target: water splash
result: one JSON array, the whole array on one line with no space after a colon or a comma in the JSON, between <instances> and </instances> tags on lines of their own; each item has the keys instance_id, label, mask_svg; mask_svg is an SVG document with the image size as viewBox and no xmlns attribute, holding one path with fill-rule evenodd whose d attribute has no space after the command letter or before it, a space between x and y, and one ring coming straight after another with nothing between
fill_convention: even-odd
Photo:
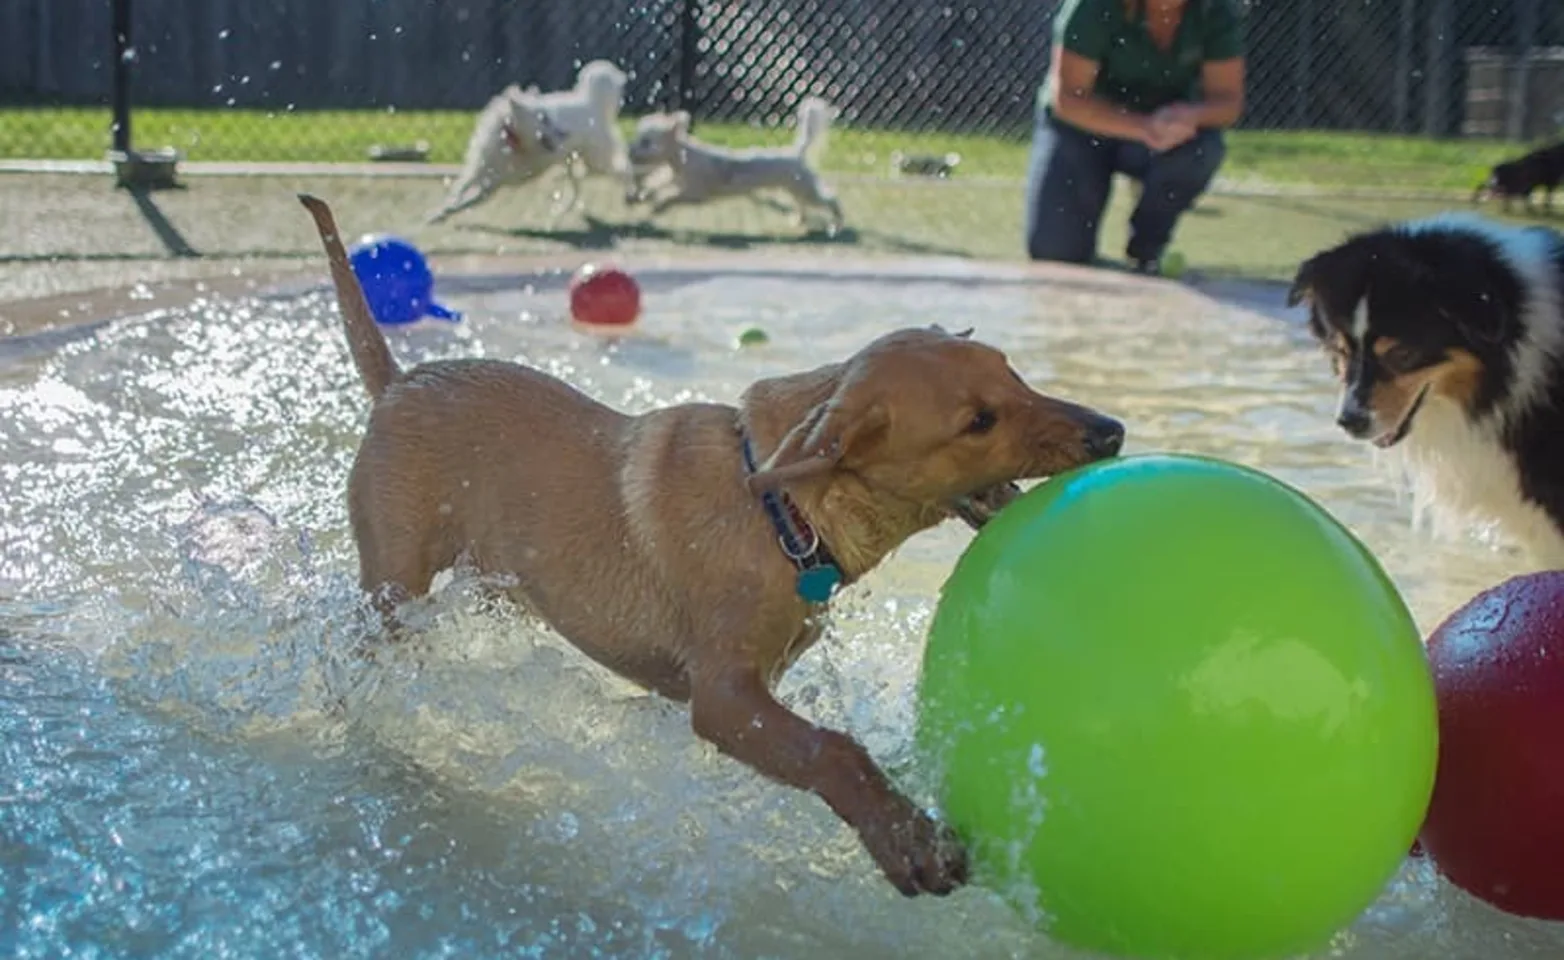
<instances>
[{"instance_id":1,"label":"water splash","mask_svg":"<svg viewBox=\"0 0 1564 960\"><path fill-rule=\"evenodd\" d=\"M0 756L0 916L19 957L108 948L124 956L375 955L391 943L405 956L1072 956L1042 940L992 892L972 888L944 901L904 901L883 882L851 833L815 799L765 782L694 739L684 710L623 684L459 571L414 610L422 629L411 643L365 646L375 620L358 592L341 488L366 410L327 294L198 305L121 321L0 379L0 462L9 495L0 507ZM1200 309L1088 289L856 282L754 276L664 284L640 334L614 345L571 331L552 287L468 294L464 327L394 331L394 350L406 361L477 355L534 362L602 399L637 411L682 399L732 399L748 382L846 353L874 334L861 321L916 324L968 317L1048 389L1114 411L1136 426L1132 442L1234 456L1301 484L1365 534L1424 613L1442 608L1465 579L1493 576L1486 559L1418 541L1395 516L1393 493L1330 428L1328 387L1275 323L1210 305ZM911 746L918 659L938 587L968 535L946 527L911 542L839 604L825 638L786 678L779 693L812 719L852 732L918 801L933 805L935 776ZM1343 957L1444 956L1450 943L1504 943L1510 957L1559 940L1542 927L1477 915L1414 866L1335 948ZM761 321L773 338L767 351L731 351L735 334Z\"/></svg>"}]
</instances>

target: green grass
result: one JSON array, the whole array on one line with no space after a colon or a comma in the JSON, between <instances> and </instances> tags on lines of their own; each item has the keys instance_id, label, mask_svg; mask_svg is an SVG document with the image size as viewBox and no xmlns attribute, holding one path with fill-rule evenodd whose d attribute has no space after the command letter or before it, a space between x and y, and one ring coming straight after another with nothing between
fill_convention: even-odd
<instances>
[{"instance_id":1,"label":"green grass","mask_svg":"<svg viewBox=\"0 0 1564 960\"><path fill-rule=\"evenodd\" d=\"M135 144L144 148L170 145L181 149L190 161L280 161L365 162L370 146L429 142L433 163L458 162L471 129L472 115L461 112L330 111L274 114L256 111L144 109L134 115ZM1239 131L1232 132L1222 177L1246 183L1382 189L1388 191L1469 191L1495 161L1525 150L1521 144L1346 133ZM886 173L893 151L962 154L956 177L1021 177L1026 165L1027 143L1021 138L866 130L839 127L833 131L825 166L836 172ZM0 109L0 158L101 159L109 141L109 115L105 109ZM699 124L699 136L723 144L783 143L792 138L791 130L734 124Z\"/></svg>"},{"instance_id":2,"label":"green grass","mask_svg":"<svg viewBox=\"0 0 1564 960\"><path fill-rule=\"evenodd\" d=\"M127 258L151 261L189 253L224 264L245 258L314 258L319 249L292 197L301 188L330 198L351 230L407 233L433 254L567 254L594 251L634 253L703 250L861 254L928 254L1014 261L1023 258L1021 177L1029 148L1024 139L843 129L834 130L825 164L831 172L877 174L837 180L849 227L836 237L802 234L786 216L763 204L741 199L675 210L654 220L624 205L614 185L595 177L586 181L583 207L560 219L552 215L558 180L509 191L438 227L421 223L444 189L439 179L419 177L323 177L302 173L255 177L187 177L184 189L138 198L107 186L107 178L60 175L0 176L0 207L18 227L0 241L0 291L10 271L86 270L79 260ZM1359 229L1466 205L1464 195L1494 160L1520 149L1513 145L1368 135L1236 131L1222 175L1241 183L1319 186L1316 195L1258 191L1212 192L1180 221L1174 244L1198 274L1286 282L1302 260ZM341 112L270 116L257 112L146 110L136 114L135 140L140 147L177 146L193 161L364 161L371 145L429 141L434 162L458 161L472 123L467 114ZM107 112L0 110L0 157L101 158L107 145ZM963 161L951 181L882 177L895 150L962 154ZM1110 259L1122 254L1133 193L1117 188L1104 220L1099 251ZM700 135L725 144L785 143L793 134L785 129L701 123ZM6 255L32 263L53 265L6 268ZM1345 196L1346 187L1383 191L1378 195ZM1424 198L1395 195L1412 191L1444 191ZM177 250L167 244L169 234L183 241Z\"/></svg>"}]
</instances>

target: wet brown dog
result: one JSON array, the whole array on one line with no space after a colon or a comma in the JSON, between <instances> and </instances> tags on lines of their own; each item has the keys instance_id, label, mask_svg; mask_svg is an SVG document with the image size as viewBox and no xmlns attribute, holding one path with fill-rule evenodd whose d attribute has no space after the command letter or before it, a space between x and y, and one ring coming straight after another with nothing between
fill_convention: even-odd
<instances>
[{"instance_id":1,"label":"wet brown dog","mask_svg":"<svg viewBox=\"0 0 1564 960\"><path fill-rule=\"evenodd\" d=\"M364 586L391 612L399 600L426 592L435 573L460 561L517 578L512 595L590 657L647 688L689 703L694 731L722 751L779 782L816 793L853 828L890 881L906 894L949 892L966 880L966 854L945 830L899 792L862 747L848 736L815 726L778 703L770 690L781 674L819 635L814 613L837 577L850 584L915 533L956 514L976 527L1016 496L1015 479L1043 477L1118 453L1124 428L1110 417L1030 390L994 348L933 328L887 333L844 362L752 384L738 405L686 404L627 417L552 377L516 364L478 359L436 362L400 372L368 309L325 203L301 196L321 232L355 364L373 401L369 423L349 479L349 508Z\"/></svg>"}]
</instances>

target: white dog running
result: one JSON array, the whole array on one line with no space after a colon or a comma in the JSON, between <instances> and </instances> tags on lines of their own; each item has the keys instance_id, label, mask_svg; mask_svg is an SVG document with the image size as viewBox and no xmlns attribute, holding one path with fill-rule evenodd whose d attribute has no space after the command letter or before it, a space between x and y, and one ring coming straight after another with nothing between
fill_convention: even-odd
<instances>
[{"instance_id":1,"label":"white dog running","mask_svg":"<svg viewBox=\"0 0 1564 960\"><path fill-rule=\"evenodd\" d=\"M627 76L610 60L594 60L581 67L573 88L541 94L534 86L523 91L512 84L480 114L461 174L453 184L444 208L431 218L432 223L483 200L499 187L532 180L555 164L564 164L569 183L569 197L557 214L565 213L578 203L580 174L574 164L579 160L586 173L613 177L629 187L631 177L625 142L616 128ZM536 113L557 143L545 153L510 150L502 126L490 116L491 112L502 117L517 113ZM524 144L529 140L520 124L513 124Z\"/></svg>"},{"instance_id":2,"label":"white dog running","mask_svg":"<svg viewBox=\"0 0 1564 960\"><path fill-rule=\"evenodd\" d=\"M462 170L450 188L441 207L428 216L428 223L436 223L485 200L501 187L515 185L536 178L559 161L567 135L552 124L538 103L536 92L511 85L490 100L481 112L467 147Z\"/></svg>"},{"instance_id":3,"label":"white dog running","mask_svg":"<svg viewBox=\"0 0 1564 960\"><path fill-rule=\"evenodd\" d=\"M842 225L843 215L835 193L821 180L813 161L823 150L835 111L827 101L812 96L801 103L797 115L798 134L789 147L732 149L706 143L689 134L691 118L687 111L652 114L640 119L628 153L636 174L635 195L650 202L654 216L677 204L701 203L725 197L757 193L770 188L790 193L797 205L795 220L802 225L808 212L822 208L829 214L829 228L834 231Z\"/></svg>"}]
</instances>

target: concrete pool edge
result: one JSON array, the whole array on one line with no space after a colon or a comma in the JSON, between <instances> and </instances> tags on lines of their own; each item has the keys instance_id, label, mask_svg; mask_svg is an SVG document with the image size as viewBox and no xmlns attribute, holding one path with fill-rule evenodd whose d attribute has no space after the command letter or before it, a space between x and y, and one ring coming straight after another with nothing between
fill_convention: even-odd
<instances>
[{"instance_id":1,"label":"concrete pool edge","mask_svg":"<svg viewBox=\"0 0 1564 960\"><path fill-rule=\"evenodd\" d=\"M464 254L430 257L440 293L456 296L491 291L513 285L563 287L572 271L585 263L611 261L639 276L792 277L821 281L933 282L1051 287L1110 296L1117 293L1148 293L1218 300L1283 317L1280 287L1254 281L1212 280L1184 283L1104 268L1064 264L990 261L954 257L802 254L769 254L761 258L750 252L616 253L609 251L574 251L542 255ZM79 337L112 320L183 307L204 298L289 297L327 288L329 280L323 263L293 268L268 267L258 271L107 287L34 299L0 302L0 344Z\"/></svg>"}]
</instances>

